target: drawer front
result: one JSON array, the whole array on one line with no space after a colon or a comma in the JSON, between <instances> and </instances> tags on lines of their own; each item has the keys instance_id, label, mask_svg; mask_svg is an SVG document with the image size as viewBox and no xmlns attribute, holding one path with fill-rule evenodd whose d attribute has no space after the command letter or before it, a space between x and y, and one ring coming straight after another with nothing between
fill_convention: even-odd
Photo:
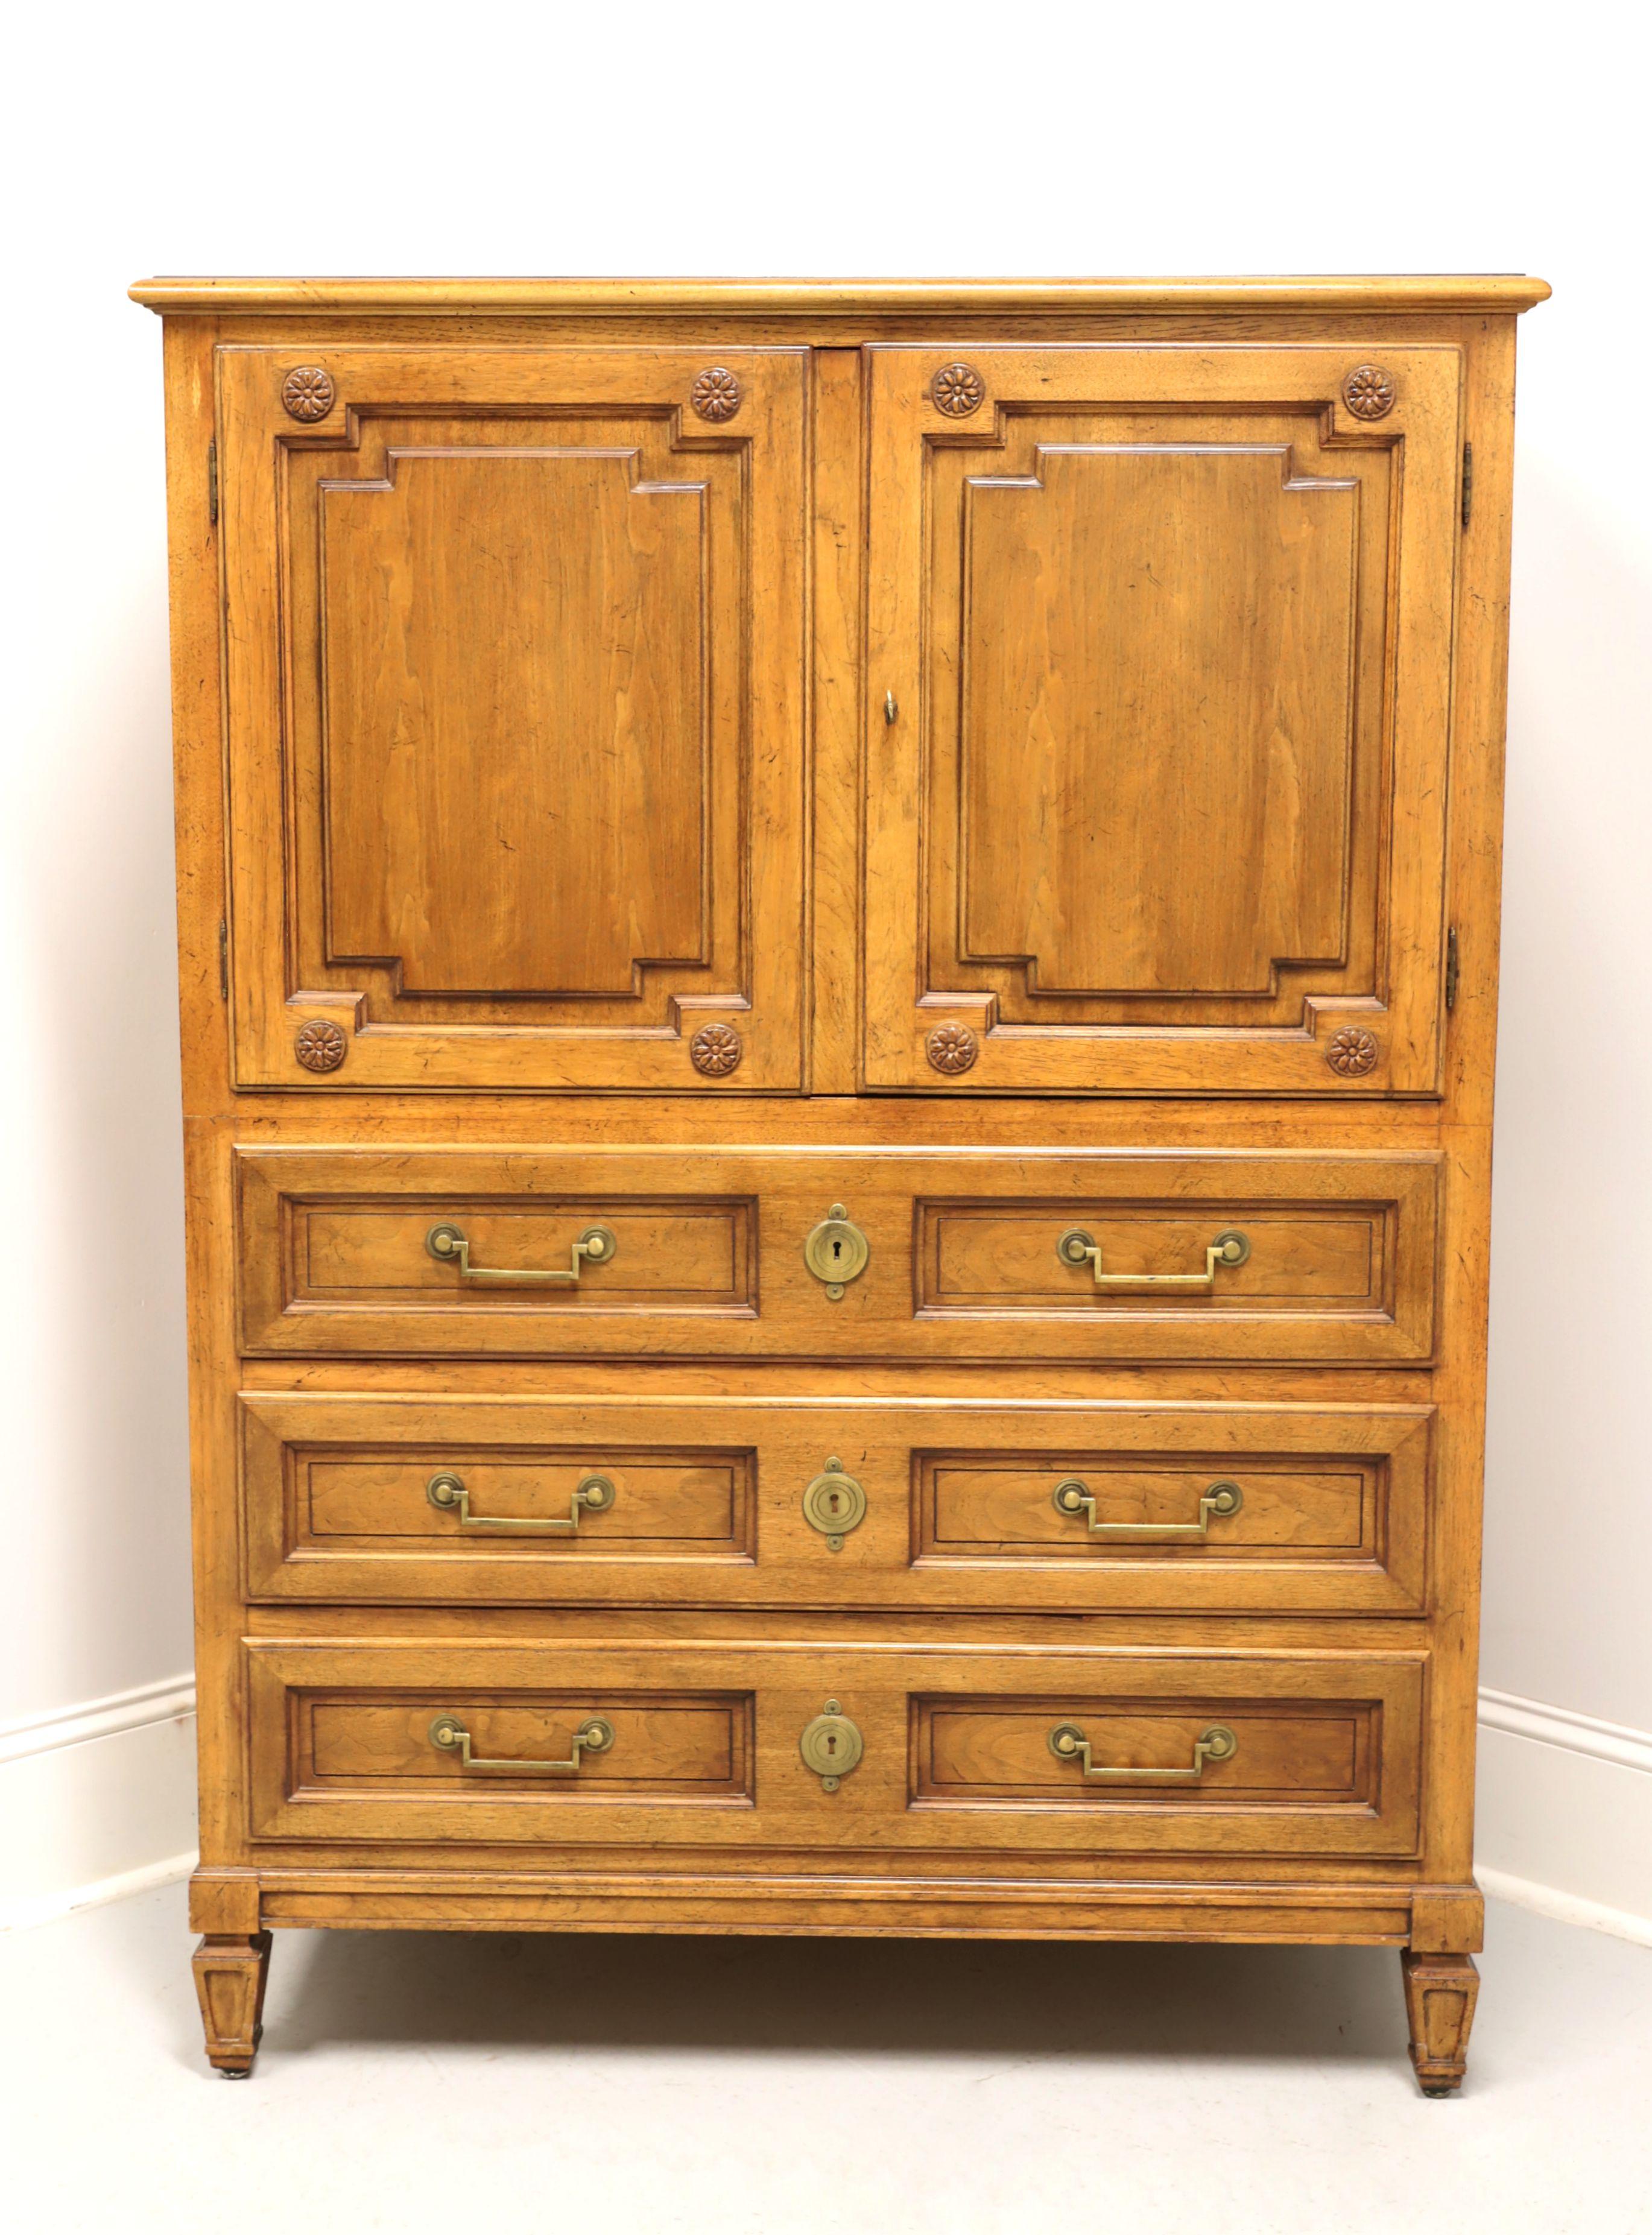
<instances>
[{"instance_id":1,"label":"drawer front","mask_svg":"<svg viewBox=\"0 0 1652 2235\"><path fill-rule=\"evenodd\" d=\"M1426 1406L1110 1404L975 1405L954 1399L462 1398L245 1392L239 1399L247 1592L253 1598L373 1602L869 1607L1086 1612L1121 1609L1412 1614L1422 1609L1432 1414Z\"/></svg>"},{"instance_id":2,"label":"drawer front","mask_svg":"<svg viewBox=\"0 0 1652 2235\"><path fill-rule=\"evenodd\" d=\"M886 1357L889 1359L1414 1363L1432 1357L1439 1158L1435 1155L1091 1151L1006 1153L685 1149L499 1152L247 1149L238 1151L241 1343L249 1354ZM866 1242L864 1263L836 1281L830 1245L810 1265L804 1246L837 1206Z\"/></svg>"},{"instance_id":3,"label":"drawer front","mask_svg":"<svg viewBox=\"0 0 1652 2235\"><path fill-rule=\"evenodd\" d=\"M1419 1655L1047 1652L1017 1644L980 1649L672 1642L649 1647L474 1642L423 1646L261 1642L250 1646L252 1837L270 1840L743 1847L1262 1856L1411 1856L1418 1847L1423 1658Z\"/></svg>"}]
</instances>

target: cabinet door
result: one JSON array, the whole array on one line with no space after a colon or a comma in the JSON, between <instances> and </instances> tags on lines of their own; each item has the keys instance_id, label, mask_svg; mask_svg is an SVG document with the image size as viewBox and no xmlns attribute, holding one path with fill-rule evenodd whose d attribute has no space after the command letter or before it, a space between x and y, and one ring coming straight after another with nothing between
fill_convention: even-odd
<instances>
[{"instance_id":1,"label":"cabinet door","mask_svg":"<svg viewBox=\"0 0 1652 2235\"><path fill-rule=\"evenodd\" d=\"M353 1088L794 1088L800 1083L805 356L795 350L224 346L217 358L231 829L230 957L238 1083Z\"/></svg>"},{"instance_id":2,"label":"cabinet door","mask_svg":"<svg viewBox=\"0 0 1652 2235\"><path fill-rule=\"evenodd\" d=\"M1448 716L1459 462L1459 351L1367 341L1339 345L1233 344L870 349L865 1080L869 1087L1058 1091L1431 1093L1439 1077Z\"/></svg>"}]
</instances>

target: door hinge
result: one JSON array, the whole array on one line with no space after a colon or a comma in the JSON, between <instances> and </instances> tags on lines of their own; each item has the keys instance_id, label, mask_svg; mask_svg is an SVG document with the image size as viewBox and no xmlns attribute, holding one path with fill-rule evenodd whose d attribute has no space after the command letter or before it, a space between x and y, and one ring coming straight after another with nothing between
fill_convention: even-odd
<instances>
[{"instance_id":1,"label":"door hinge","mask_svg":"<svg viewBox=\"0 0 1652 2235\"><path fill-rule=\"evenodd\" d=\"M220 985L221 999L227 1000L229 989L227 921L220 919L219 936Z\"/></svg>"},{"instance_id":2,"label":"door hinge","mask_svg":"<svg viewBox=\"0 0 1652 2235\"><path fill-rule=\"evenodd\" d=\"M1458 935L1454 927L1449 927L1446 934L1445 975L1445 1003L1448 1012L1454 1008L1458 989L1459 967Z\"/></svg>"},{"instance_id":3,"label":"door hinge","mask_svg":"<svg viewBox=\"0 0 1652 2235\"><path fill-rule=\"evenodd\" d=\"M1465 530L1470 523L1472 498L1472 448L1471 442L1465 442L1463 446L1462 461L1460 518L1462 526Z\"/></svg>"},{"instance_id":4,"label":"door hinge","mask_svg":"<svg viewBox=\"0 0 1652 2235\"><path fill-rule=\"evenodd\" d=\"M214 440L209 443L207 456L207 481L209 523L215 526L219 518L219 490L216 443Z\"/></svg>"}]
</instances>

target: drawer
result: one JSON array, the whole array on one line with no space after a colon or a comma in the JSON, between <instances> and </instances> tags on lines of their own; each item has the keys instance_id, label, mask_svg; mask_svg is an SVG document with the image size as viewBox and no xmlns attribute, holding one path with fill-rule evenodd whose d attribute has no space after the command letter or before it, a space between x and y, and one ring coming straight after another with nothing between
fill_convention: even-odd
<instances>
[{"instance_id":1,"label":"drawer","mask_svg":"<svg viewBox=\"0 0 1652 2235\"><path fill-rule=\"evenodd\" d=\"M249 1645L252 1836L263 1840L738 1847L1266 1856L1411 1856L1418 1848L1422 1655L1046 1650L1017 1643L969 1648L671 1640L649 1646L475 1640L421 1646L260 1641Z\"/></svg>"},{"instance_id":2,"label":"drawer","mask_svg":"<svg viewBox=\"0 0 1652 2235\"><path fill-rule=\"evenodd\" d=\"M248 1354L793 1357L1413 1363L1432 1356L1439 1157L1362 1153L707 1150L678 1148L501 1151L245 1149L237 1151L240 1340ZM829 1242L812 1271L804 1246L838 1206L867 1244L862 1269L850 1236L838 1281Z\"/></svg>"},{"instance_id":3,"label":"drawer","mask_svg":"<svg viewBox=\"0 0 1652 2235\"><path fill-rule=\"evenodd\" d=\"M1116 1609L1413 1613L1422 1610L1432 1415L1424 1406L970 1403L967 1400L366 1396L258 1391L239 1397L247 1596L283 1601L867 1607L1094 1612Z\"/></svg>"}]
</instances>

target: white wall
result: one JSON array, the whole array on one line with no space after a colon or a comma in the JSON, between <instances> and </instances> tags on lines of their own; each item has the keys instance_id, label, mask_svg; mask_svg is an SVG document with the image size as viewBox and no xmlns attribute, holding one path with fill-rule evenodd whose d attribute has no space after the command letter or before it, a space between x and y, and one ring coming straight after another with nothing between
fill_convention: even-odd
<instances>
[{"instance_id":1,"label":"white wall","mask_svg":"<svg viewBox=\"0 0 1652 2235\"><path fill-rule=\"evenodd\" d=\"M3 1412L9 1454L0 1723L138 1694L99 1712L136 1728L189 1662L158 323L123 300L124 284L148 272L1092 272L1531 269L1557 290L1524 324L1485 1627L1486 1683L1584 1723L1504 1713L1487 1860L1531 1874L1529 1804L1554 1819L1552 1740L1600 1721L1652 1732L1640 1450L1649 1362L1646 956L1652 943L1647 694L1652 556L1639 445L1649 354L1638 68L1616 39L1628 12L1577 5L1540 22L1469 6L953 9L895 0L873 7L379 9L343 0L324 10L33 11L11 33L7 206L22 227L8 270L3 798L0 804L7 1039ZM1652 1795L1652 1774L1616 1762L1618 1815ZM1580 1840L1540 1865L1590 1891ZM102 1791L88 1745L62 1766L75 1792ZM77 1852L118 1847L107 1825Z\"/></svg>"}]
</instances>

